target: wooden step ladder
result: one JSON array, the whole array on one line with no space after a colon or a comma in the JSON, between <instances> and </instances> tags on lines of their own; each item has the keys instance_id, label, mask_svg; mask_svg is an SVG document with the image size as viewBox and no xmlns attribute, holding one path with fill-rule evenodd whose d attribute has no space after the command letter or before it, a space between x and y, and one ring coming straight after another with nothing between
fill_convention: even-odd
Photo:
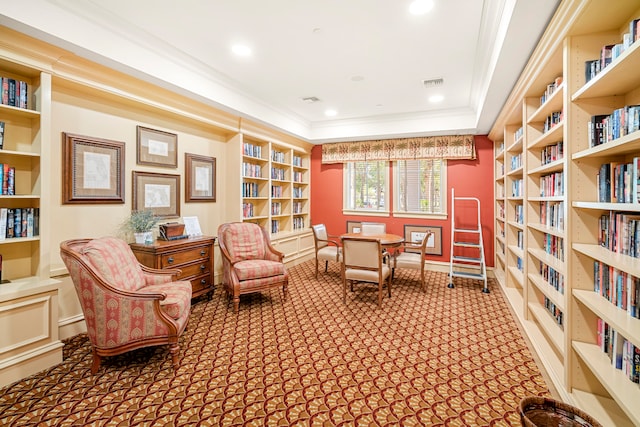
<instances>
[{"instance_id":1,"label":"wooden step ladder","mask_svg":"<svg viewBox=\"0 0 640 427\"><path fill-rule=\"evenodd\" d=\"M480 215L480 199L473 197L455 197L455 192L453 187L451 190L451 238L450 253L449 288L454 288L454 277L459 277L484 281L483 293L488 293L486 265ZM474 202L477 214L475 224L468 228L460 228L456 223L456 218L455 211L456 203L461 201ZM462 256L459 253L462 248L470 249L478 255L470 256Z\"/></svg>"}]
</instances>

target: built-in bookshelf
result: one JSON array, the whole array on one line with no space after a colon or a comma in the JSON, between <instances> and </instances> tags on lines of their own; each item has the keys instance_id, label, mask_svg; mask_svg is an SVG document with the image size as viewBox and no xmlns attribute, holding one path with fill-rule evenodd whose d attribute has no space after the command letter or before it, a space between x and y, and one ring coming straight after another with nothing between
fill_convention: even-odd
<instances>
[{"instance_id":1,"label":"built-in bookshelf","mask_svg":"<svg viewBox=\"0 0 640 427\"><path fill-rule=\"evenodd\" d=\"M309 155L295 148L286 145L249 136L243 134L242 209L243 221L253 222L270 231L275 236L289 232L299 231L310 228L309 195Z\"/></svg>"},{"instance_id":2,"label":"built-in bookshelf","mask_svg":"<svg viewBox=\"0 0 640 427\"><path fill-rule=\"evenodd\" d=\"M50 202L49 180L42 177L49 176L50 164L40 159L50 157L50 120L51 74L0 58L0 74L3 90L0 106L0 130L2 130L0 150L1 177L0 206L0 269L2 280L0 284L0 329L13 332L1 339L3 350L0 354L0 387L61 362L62 358L62 344L58 338L58 281L49 278L49 253L47 208ZM19 324L24 326L18 329L12 327Z\"/></svg>"},{"instance_id":3,"label":"built-in bookshelf","mask_svg":"<svg viewBox=\"0 0 640 427\"><path fill-rule=\"evenodd\" d=\"M638 173L640 166L640 106L640 44L637 35L640 31L640 4L634 1L619 1L614 9L606 0L563 0L490 133L497 154L506 145L505 156L495 155L496 218L504 203L507 224L504 238L496 220L496 253L503 242L508 251L501 266L496 255L496 270L505 270L504 280L498 280L555 387L565 401L581 408L605 425L640 425L638 372L640 368L640 263L640 213ZM500 174L506 165L504 187L507 198L499 192ZM524 179L521 192L517 180ZM517 117L522 117L522 132Z\"/></svg>"}]
</instances>

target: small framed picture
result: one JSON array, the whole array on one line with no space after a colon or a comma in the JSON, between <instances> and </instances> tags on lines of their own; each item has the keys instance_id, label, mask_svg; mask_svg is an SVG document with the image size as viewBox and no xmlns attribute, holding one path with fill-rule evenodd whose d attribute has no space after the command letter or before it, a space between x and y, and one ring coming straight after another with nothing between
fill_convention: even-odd
<instances>
[{"instance_id":1,"label":"small framed picture","mask_svg":"<svg viewBox=\"0 0 640 427\"><path fill-rule=\"evenodd\" d=\"M180 217L180 175L167 174L133 171L133 202L132 211L138 211L151 210L156 216L161 218Z\"/></svg>"},{"instance_id":2,"label":"small framed picture","mask_svg":"<svg viewBox=\"0 0 640 427\"><path fill-rule=\"evenodd\" d=\"M347 233L360 233L361 231L361 222L359 221L352 221L348 220L347 223Z\"/></svg>"},{"instance_id":3,"label":"small framed picture","mask_svg":"<svg viewBox=\"0 0 640 427\"><path fill-rule=\"evenodd\" d=\"M189 153L185 153L185 171L186 175L185 186L185 202L216 202L216 194L215 190L216 184L216 159L212 157L203 156Z\"/></svg>"},{"instance_id":4,"label":"small framed picture","mask_svg":"<svg viewBox=\"0 0 640 427\"><path fill-rule=\"evenodd\" d=\"M150 165L165 167L177 168L177 134L173 134L168 132L137 126L137 164Z\"/></svg>"},{"instance_id":5,"label":"small framed picture","mask_svg":"<svg viewBox=\"0 0 640 427\"><path fill-rule=\"evenodd\" d=\"M405 242L420 244L425 237L428 239L426 244L425 253L431 255L442 255L442 226L421 226L404 224L404 234ZM412 252L420 252L420 249L409 249L408 247L407 251Z\"/></svg>"},{"instance_id":6,"label":"small framed picture","mask_svg":"<svg viewBox=\"0 0 640 427\"><path fill-rule=\"evenodd\" d=\"M125 143L92 137L63 133L62 162L62 204L124 204L124 185L125 158L124 153Z\"/></svg>"}]
</instances>

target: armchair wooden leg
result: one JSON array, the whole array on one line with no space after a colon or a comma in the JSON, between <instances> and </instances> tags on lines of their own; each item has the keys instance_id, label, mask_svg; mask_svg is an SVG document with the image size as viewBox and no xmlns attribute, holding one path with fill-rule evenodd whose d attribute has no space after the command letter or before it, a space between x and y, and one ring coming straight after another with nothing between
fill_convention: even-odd
<instances>
[{"instance_id":1,"label":"armchair wooden leg","mask_svg":"<svg viewBox=\"0 0 640 427\"><path fill-rule=\"evenodd\" d=\"M382 305L382 283L379 283L378 290L378 307L381 307Z\"/></svg>"},{"instance_id":2,"label":"armchair wooden leg","mask_svg":"<svg viewBox=\"0 0 640 427\"><path fill-rule=\"evenodd\" d=\"M316 257L315 270L315 277L317 280L318 275L319 263L318 259Z\"/></svg>"},{"instance_id":3,"label":"armchair wooden leg","mask_svg":"<svg viewBox=\"0 0 640 427\"><path fill-rule=\"evenodd\" d=\"M91 373L95 375L98 371L101 363L101 356L98 355L96 350L94 348L92 351L93 358L91 368Z\"/></svg>"},{"instance_id":4,"label":"armchair wooden leg","mask_svg":"<svg viewBox=\"0 0 640 427\"><path fill-rule=\"evenodd\" d=\"M169 351L171 355L173 367L174 370L177 370L179 366L179 352L180 348L178 344L176 343L172 343L174 344L170 344Z\"/></svg>"},{"instance_id":5,"label":"armchair wooden leg","mask_svg":"<svg viewBox=\"0 0 640 427\"><path fill-rule=\"evenodd\" d=\"M233 299L234 308L234 312L237 313L239 312L239 304L240 300L239 296L234 296Z\"/></svg>"}]
</instances>

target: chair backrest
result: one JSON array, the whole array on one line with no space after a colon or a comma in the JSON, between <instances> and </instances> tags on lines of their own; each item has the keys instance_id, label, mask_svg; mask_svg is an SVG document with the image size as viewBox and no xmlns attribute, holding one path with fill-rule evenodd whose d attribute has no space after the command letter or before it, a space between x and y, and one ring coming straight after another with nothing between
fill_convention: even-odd
<instances>
[{"instance_id":1,"label":"chair backrest","mask_svg":"<svg viewBox=\"0 0 640 427\"><path fill-rule=\"evenodd\" d=\"M121 239L113 237L104 237L88 241L80 250L80 254L88 263L107 283L116 288L129 291L135 291L141 288L145 285L145 278L140 264L133 253L129 245Z\"/></svg>"},{"instance_id":2,"label":"chair backrest","mask_svg":"<svg viewBox=\"0 0 640 427\"><path fill-rule=\"evenodd\" d=\"M361 231L363 235L377 235L386 233L386 223L363 222L361 224Z\"/></svg>"},{"instance_id":3,"label":"chair backrest","mask_svg":"<svg viewBox=\"0 0 640 427\"><path fill-rule=\"evenodd\" d=\"M221 224L218 231L219 244L227 250L232 262L255 259L265 259L267 252L267 237L265 232L259 225L252 223L238 222Z\"/></svg>"},{"instance_id":4,"label":"chair backrest","mask_svg":"<svg viewBox=\"0 0 640 427\"><path fill-rule=\"evenodd\" d=\"M314 234L314 239L317 250L328 245L329 244L325 241L328 240L328 235L325 224L318 224L311 226Z\"/></svg>"},{"instance_id":5,"label":"chair backrest","mask_svg":"<svg viewBox=\"0 0 640 427\"><path fill-rule=\"evenodd\" d=\"M382 265L382 247L380 241L376 239L348 238L342 238L343 250L342 248L343 261L345 269L354 268L360 268L373 270L380 269Z\"/></svg>"}]
</instances>

